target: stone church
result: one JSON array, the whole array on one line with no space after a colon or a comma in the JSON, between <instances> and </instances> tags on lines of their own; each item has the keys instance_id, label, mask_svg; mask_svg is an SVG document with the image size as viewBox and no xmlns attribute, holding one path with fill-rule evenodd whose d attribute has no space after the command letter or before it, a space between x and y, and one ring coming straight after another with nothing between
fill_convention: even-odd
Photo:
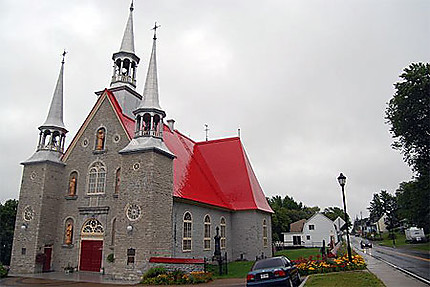
<instances>
[{"instance_id":1,"label":"stone church","mask_svg":"<svg viewBox=\"0 0 430 287\"><path fill-rule=\"evenodd\" d=\"M196 142L175 129L173 120L165 120L166 114L159 102L156 55L156 25L143 94L136 92L136 73L140 58L135 54L133 24L133 5L131 5L128 19L119 51L113 54L113 72L110 87L96 93L97 101L66 150L65 147L66 128L63 122L63 96L64 52L58 79L46 121L41 125L36 152L23 163L23 172L12 252L11 273L18 274L51 271L62 271L68 266L81 271L104 272L120 278L138 276L148 268L150 258L210 258L214 253L214 237L219 231L221 251L228 254L229 260L244 259L252 260L261 255L271 256L271 209L255 175L240 139L236 137Z\"/></svg>"}]
</instances>

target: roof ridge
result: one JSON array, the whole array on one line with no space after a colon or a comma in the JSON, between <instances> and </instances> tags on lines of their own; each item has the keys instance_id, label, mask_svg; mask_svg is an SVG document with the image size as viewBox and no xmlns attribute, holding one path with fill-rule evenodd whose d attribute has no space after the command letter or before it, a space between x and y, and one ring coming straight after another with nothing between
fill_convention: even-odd
<instances>
[{"instance_id":1,"label":"roof ridge","mask_svg":"<svg viewBox=\"0 0 430 287\"><path fill-rule=\"evenodd\" d=\"M197 142L195 143L198 145L202 145L215 143L228 141L239 140L241 143L240 139L241 138L236 136L234 137L224 138L212 140Z\"/></svg>"}]
</instances>

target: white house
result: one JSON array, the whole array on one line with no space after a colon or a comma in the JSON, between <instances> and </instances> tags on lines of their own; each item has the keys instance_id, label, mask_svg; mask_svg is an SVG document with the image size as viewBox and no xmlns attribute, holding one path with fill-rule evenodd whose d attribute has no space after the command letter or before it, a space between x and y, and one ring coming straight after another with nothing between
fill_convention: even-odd
<instances>
[{"instance_id":1,"label":"white house","mask_svg":"<svg viewBox=\"0 0 430 287\"><path fill-rule=\"evenodd\" d=\"M334 222L321 213L317 213L307 220L303 219L290 224L290 232L282 233L284 237L284 246L293 246L316 247L323 247L323 239L325 242L325 246L329 246L330 242L337 243L337 231Z\"/></svg>"}]
</instances>

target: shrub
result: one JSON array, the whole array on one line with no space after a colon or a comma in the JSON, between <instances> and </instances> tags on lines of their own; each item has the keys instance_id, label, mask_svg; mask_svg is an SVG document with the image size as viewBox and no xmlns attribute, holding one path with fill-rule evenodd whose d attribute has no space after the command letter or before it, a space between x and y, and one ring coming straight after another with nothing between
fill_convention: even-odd
<instances>
[{"instance_id":1,"label":"shrub","mask_svg":"<svg viewBox=\"0 0 430 287\"><path fill-rule=\"evenodd\" d=\"M8 270L4 266L0 264L0 278L6 277L8 273Z\"/></svg>"},{"instance_id":2,"label":"shrub","mask_svg":"<svg viewBox=\"0 0 430 287\"><path fill-rule=\"evenodd\" d=\"M154 268L150 268L142 277L142 281L144 281L144 280L156 277L159 275L164 274L168 273L167 272L166 268L162 267L152 267Z\"/></svg>"},{"instance_id":3,"label":"shrub","mask_svg":"<svg viewBox=\"0 0 430 287\"><path fill-rule=\"evenodd\" d=\"M212 273L206 272L194 272L186 273L180 270L168 271L163 267L157 267L149 269L143 276L141 282L142 284L161 285L169 285L192 284L205 283L212 280Z\"/></svg>"},{"instance_id":4,"label":"shrub","mask_svg":"<svg viewBox=\"0 0 430 287\"><path fill-rule=\"evenodd\" d=\"M107 256L106 260L110 263L113 263L115 260L114 255L115 254L111 253Z\"/></svg>"}]
</instances>

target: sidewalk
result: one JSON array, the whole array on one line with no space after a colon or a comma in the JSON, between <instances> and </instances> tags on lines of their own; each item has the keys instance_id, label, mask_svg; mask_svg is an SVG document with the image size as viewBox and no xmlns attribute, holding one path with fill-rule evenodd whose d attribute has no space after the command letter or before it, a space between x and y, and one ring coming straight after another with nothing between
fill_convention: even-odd
<instances>
[{"instance_id":1,"label":"sidewalk","mask_svg":"<svg viewBox=\"0 0 430 287\"><path fill-rule=\"evenodd\" d=\"M353 249L364 258L367 264L367 269L376 276L388 287L402 287L406 286L411 287L415 287L428 286L428 285L390 266L386 263L375 258L365 253L358 249Z\"/></svg>"},{"instance_id":2,"label":"sidewalk","mask_svg":"<svg viewBox=\"0 0 430 287\"><path fill-rule=\"evenodd\" d=\"M5 287L20 286L43 287L49 286L52 287L68 286L79 287L104 287L102 286L115 287L111 284L120 284L121 287L134 287L139 286L154 287L150 285L137 285L138 282L130 282L115 280L110 280L105 276L100 275L96 273L77 272L72 274L66 274L63 272L52 272L50 273L16 275L2 279L0 279L0 286ZM205 284L191 285L169 285L173 287L191 287L200 286L219 287L223 286L232 287L246 286L246 279L230 278L228 279L218 279Z\"/></svg>"}]
</instances>

